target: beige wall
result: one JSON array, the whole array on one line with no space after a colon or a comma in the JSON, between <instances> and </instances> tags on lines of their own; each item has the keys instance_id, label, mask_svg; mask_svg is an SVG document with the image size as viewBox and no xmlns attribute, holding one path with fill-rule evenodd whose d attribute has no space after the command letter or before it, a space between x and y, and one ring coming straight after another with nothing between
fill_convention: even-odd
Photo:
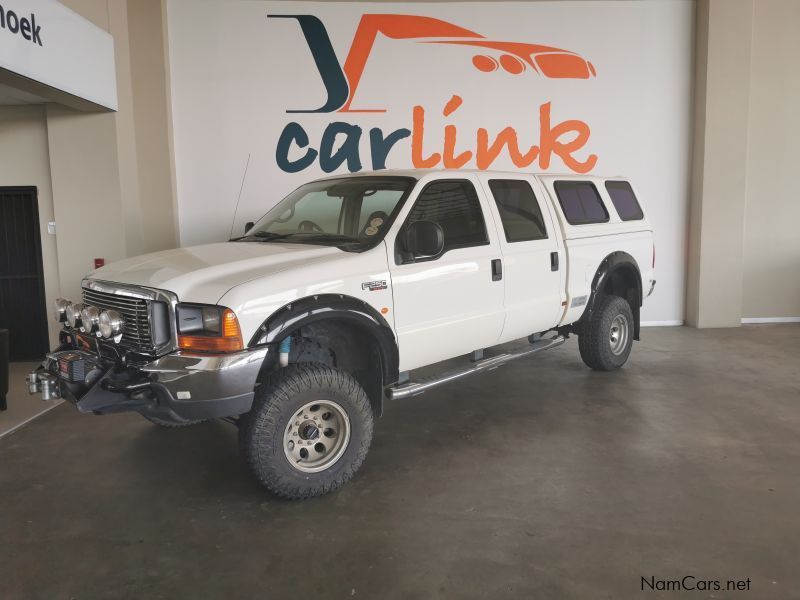
<instances>
[{"instance_id":1,"label":"beige wall","mask_svg":"<svg viewBox=\"0 0 800 600\"><path fill-rule=\"evenodd\" d=\"M800 154L796 141L800 132L800 72L796 66L800 51L800 3L795 0L698 0L697 9L694 140L691 197L689 262L687 284L687 324L699 327L732 327L740 325L742 318L800 317L800 239L796 225L800 217L800 205L793 196L793 176Z\"/></svg>"},{"instance_id":2,"label":"beige wall","mask_svg":"<svg viewBox=\"0 0 800 600\"><path fill-rule=\"evenodd\" d=\"M699 59L695 92L695 121L690 234L690 261L687 290L686 319L689 324L699 327L720 327L739 326L741 317L742 249L747 151L747 123L749 100L749 67L753 0L713 0L698 3L696 50Z\"/></svg>"},{"instance_id":3,"label":"beige wall","mask_svg":"<svg viewBox=\"0 0 800 600\"><path fill-rule=\"evenodd\" d=\"M173 160L171 146L171 118L167 75L168 71L165 38L165 12L163 0L61 0L65 5L111 33L115 41L119 108L111 125L114 131L119 192L118 199L121 209L121 233L124 238L126 257L174 247L178 245Z\"/></svg>"},{"instance_id":4,"label":"beige wall","mask_svg":"<svg viewBox=\"0 0 800 600\"><path fill-rule=\"evenodd\" d=\"M136 152L139 176L139 204L143 215L147 215L146 226L142 228L142 251L149 252L170 248L177 245L178 233L171 136L172 124L169 96L165 9L161 0L132 0L127 3L128 31L130 43L130 73L132 81L133 114L136 126Z\"/></svg>"},{"instance_id":5,"label":"beige wall","mask_svg":"<svg viewBox=\"0 0 800 600\"><path fill-rule=\"evenodd\" d=\"M108 31L109 29L109 5L120 2L124 3L127 0L57 0L62 4L79 14L99 27Z\"/></svg>"},{"instance_id":6,"label":"beige wall","mask_svg":"<svg viewBox=\"0 0 800 600\"><path fill-rule=\"evenodd\" d=\"M747 188L745 212L742 317L800 317L800 203L796 173L800 160L800 37L800 3L796 0L760 0L755 3L753 18L753 31L748 139Z\"/></svg>"},{"instance_id":7,"label":"beige wall","mask_svg":"<svg viewBox=\"0 0 800 600\"><path fill-rule=\"evenodd\" d=\"M80 298L80 283L83 276L93 269L93 259L99 257L109 262L127 257L120 194L119 164L115 150L117 142L114 113L88 114L51 104L47 108L47 125L54 212L58 227L57 242L59 269L62 295L73 300Z\"/></svg>"},{"instance_id":8,"label":"beige wall","mask_svg":"<svg viewBox=\"0 0 800 600\"><path fill-rule=\"evenodd\" d=\"M48 307L57 296L79 300L81 278L93 268L93 258L103 258L109 262L133 255L177 246L174 183L171 152L169 103L162 0L63 0L64 4L114 35L120 110L113 112L83 112L55 104L0 108L0 185L36 185L39 190L41 232ZM57 222L57 235L47 235L47 221Z\"/></svg>"},{"instance_id":9,"label":"beige wall","mask_svg":"<svg viewBox=\"0 0 800 600\"><path fill-rule=\"evenodd\" d=\"M59 274L56 249L56 236L48 234L47 223L54 220L51 182L49 164L47 131L44 106L0 106L0 186L36 186L38 195L38 204L45 284L46 301L48 309L60 294ZM49 330L51 344L56 343L59 329L54 320L49 319Z\"/></svg>"},{"instance_id":10,"label":"beige wall","mask_svg":"<svg viewBox=\"0 0 800 600\"><path fill-rule=\"evenodd\" d=\"M142 234L143 223L142 210L139 200L140 195L136 129L133 106L133 87L130 64L130 42L128 30L127 1L116 1L109 4L109 28L115 40L115 52L118 96L118 111L116 117L117 139L117 153L119 165L120 187L120 196L125 227L125 242L128 255L135 255L144 253Z\"/></svg>"}]
</instances>

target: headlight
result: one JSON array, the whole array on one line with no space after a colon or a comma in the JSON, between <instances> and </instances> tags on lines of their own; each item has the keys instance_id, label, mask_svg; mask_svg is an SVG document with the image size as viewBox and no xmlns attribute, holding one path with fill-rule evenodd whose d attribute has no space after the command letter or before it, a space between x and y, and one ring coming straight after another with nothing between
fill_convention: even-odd
<instances>
[{"instance_id":1,"label":"headlight","mask_svg":"<svg viewBox=\"0 0 800 600\"><path fill-rule=\"evenodd\" d=\"M90 334L97 329L99 323L100 311L97 307L87 306L82 309L80 314L81 320L81 326L85 332Z\"/></svg>"},{"instance_id":2,"label":"headlight","mask_svg":"<svg viewBox=\"0 0 800 600\"><path fill-rule=\"evenodd\" d=\"M71 328L76 328L80 326L81 322L81 312L84 307L84 305L80 303L69 303L66 309L66 320Z\"/></svg>"},{"instance_id":3,"label":"headlight","mask_svg":"<svg viewBox=\"0 0 800 600\"><path fill-rule=\"evenodd\" d=\"M242 336L237 318L233 311L227 308L215 305L178 304L177 309L177 318L178 340L179 347L185 350L207 352L232 352L239 351L244 348Z\"/></svg>"},{"instance_id":4,"label":"headlight","mask_svg":"<svg viewBox=\"0 0 800 600\"><path fill-rule=\"evenodd\" d=\"M221 312L220 307L212 306L181 304L177 308L178 332L182 334L203 335L216 335L220 334Z\"/></svg>"},{"instance_id":5,"label":"headlight","mask_svg":"<svg viewBox=\"0 0 800 600\"><path fill-rule=\"evenodd\" d=\"M99 323L98 328L101 335L105 338L110 338L121 334L124 327L124 320L122 315L118 311L112 310L101 312L99 319Z\"/></svg>"},{"instance_id":6,"label":"headlight","mask_svg":"<svg viewBox=\"0 0 800 600\"><path fill-rule=\"evenodd\" d=\"M66 313L67 307L71 304L68 300L61 298L57 298L54 304L54 315L57 322L61 323L65 322L67 318Z\"/></svg>"}]
</instances>

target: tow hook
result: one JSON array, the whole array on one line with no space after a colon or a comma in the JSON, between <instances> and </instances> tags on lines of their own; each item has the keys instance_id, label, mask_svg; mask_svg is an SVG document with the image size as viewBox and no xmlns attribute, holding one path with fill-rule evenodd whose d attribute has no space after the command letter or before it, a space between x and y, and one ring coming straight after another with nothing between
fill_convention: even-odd
<instances>
[{"instance_id":1,"label":"tow hook","mask_svg":"<svg viewBox=\"0 0 800 600\"><path fill-rule=\"evenodd\" d=\"M42 400L52 400L61 398L60 383L58 379L54 376L44 372L33 371L29 373L26 379L28 387L29 394L41 393Z\"/></svg>"}]
</instances>

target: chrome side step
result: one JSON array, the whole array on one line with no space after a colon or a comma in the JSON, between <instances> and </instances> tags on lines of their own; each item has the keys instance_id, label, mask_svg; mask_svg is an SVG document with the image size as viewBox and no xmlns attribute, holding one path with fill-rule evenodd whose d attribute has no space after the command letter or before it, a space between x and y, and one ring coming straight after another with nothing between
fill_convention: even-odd
<instances>
[{"instance_id":1,"label":"chrome side step","mask_svg":"<svg viewBox=\"0 0 800 600\"><path fill-rule=\"evenodd\" d=\"M388 399L400 399L415 396L437 387L482 371L490 370L517 359L559 346L565 342L565 338L561 336L548 339L540 339L530 344L530 346L514 352L505 353L492 357L479 360L465 367L453 370L431 377L396 385L387 389Z\"/></svg>"}]
</instances>

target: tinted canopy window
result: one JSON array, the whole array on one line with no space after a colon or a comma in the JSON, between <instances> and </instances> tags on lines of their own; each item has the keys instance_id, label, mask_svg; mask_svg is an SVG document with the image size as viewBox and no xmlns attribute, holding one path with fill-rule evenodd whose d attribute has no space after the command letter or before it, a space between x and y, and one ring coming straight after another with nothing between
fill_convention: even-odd
<instances>
[{"instance_id":1,"label":"tinted canopy window","mask_svg":"<svg viewBox=\"0 0 800 600\"><path fill-rule=\"evenodd\" d=\"M528 182L521 180L489 180L489 186L499 211L505 234L506 240L510 242L528 241L548 238L539 204Z\"/></svg>"},{"instance_id":2,"label":"tinted canopy window","mask_svg":"<svg viewBox=\"0 0 800 600\"><path fill-rule=\"evenodd\" d=\"M636 197L630 185L627 181L607 181L605 185L617 212L622 220L626 221L631 220L639 220L643 218L643 213Z\"/></svg>"},{"instance_id":3,"label":"tinted canopy window","mask_svg":"<svg viewBox=\"0 0 800 600\"><path fill-rule=\"evenodd\" d=\"M444 233L444 251L465 247L488 244L486 229L480 203L473 185L467 181L439 181L429 184L421 193L408 217L407 225L417 221L430 221L440 225Z\"/></svg>"},{"instance_id":4,"label":"tinted canopy window","mask_svg":"<svg viewBox=\"0 0 800 600\"><path fill-rule=\"evenodd\" d=\"M553 184L563 212L568 222L573 225L608 222L609 216L596 188L591 182L577 181L560 181Z\"/></svg>"}]
</instances>

